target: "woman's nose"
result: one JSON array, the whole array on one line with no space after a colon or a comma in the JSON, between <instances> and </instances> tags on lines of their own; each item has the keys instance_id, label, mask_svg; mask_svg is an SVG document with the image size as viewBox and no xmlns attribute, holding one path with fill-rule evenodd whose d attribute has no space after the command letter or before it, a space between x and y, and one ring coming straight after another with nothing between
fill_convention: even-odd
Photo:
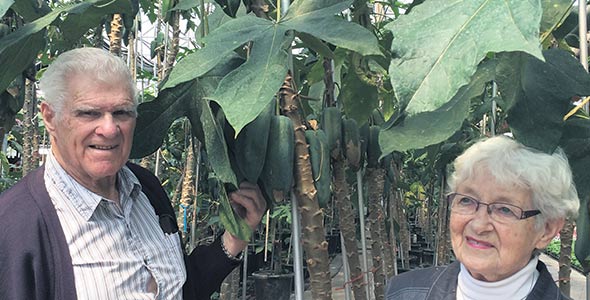
<instances>
[{"instance_id":1,"label":"woman's nose","mask_svg":"<svg viewBox=\"0 0 590 300\"><path fill-rule=\"evenodd\" d=\"M480 233L494 229L493 226L491 216L489 213L489 208L487 205L480 203L480 204L472 219L471 224L476 233Z\"/></svg>"}]
</instances>

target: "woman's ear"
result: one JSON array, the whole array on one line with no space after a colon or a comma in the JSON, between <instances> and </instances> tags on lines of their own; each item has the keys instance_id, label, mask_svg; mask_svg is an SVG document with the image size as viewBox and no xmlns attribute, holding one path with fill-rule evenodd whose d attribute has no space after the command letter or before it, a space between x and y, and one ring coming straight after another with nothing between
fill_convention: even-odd
<instances>
[{"instance_id":1,"label":"woman's ear","mask_svg":"<svg viewBox=\"0 0 590 300\"><path fill-rule=\"evenodd\" d=\"M537 242L536 247L538 249L544 249L559 232L560 232L564 225L565 221L565 219L561 218L562 219L551 220L546 222L544 227L543 230L543 234Z\"/></svg>"}]
</instances>

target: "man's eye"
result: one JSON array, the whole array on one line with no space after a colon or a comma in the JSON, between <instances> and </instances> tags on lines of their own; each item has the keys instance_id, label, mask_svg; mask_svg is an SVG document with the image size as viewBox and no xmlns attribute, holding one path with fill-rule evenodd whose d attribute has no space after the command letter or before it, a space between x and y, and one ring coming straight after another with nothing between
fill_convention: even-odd
<instances>
[{"instance_id":1,"label":"man's eye","mask_svg":"<svg viewBox=\"0 0 590 300\"><path fill-rule=\"evenodd\" d=\"M79 116L86 117L95 117L100 116L100 112L94 111L79 111L77 115Z\"/></svg>"},{"instance_id":2,"label":"man's eye","mask_svg":"<svg viewBox=\"0 0 590 300\"><path fill-rule=\"evenodd\" d=\"M134 117L135 115L134 111L130 110L120 110L113 112L113 116L118 117Z\"/></svg>"}]
</instances>

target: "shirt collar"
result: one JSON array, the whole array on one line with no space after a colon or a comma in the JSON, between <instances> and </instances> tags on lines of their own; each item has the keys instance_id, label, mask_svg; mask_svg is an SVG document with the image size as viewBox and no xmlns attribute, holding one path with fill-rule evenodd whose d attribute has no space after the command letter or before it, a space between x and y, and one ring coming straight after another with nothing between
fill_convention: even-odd
<instances>
[{"instance_id":1,"label":"shirt collar","mask_svg":"<svg viewBox=\"0 0 590 300\"><path fill-rule=\"evenodd\" d=\"M106 199L84 187L65 171L50 150L45 165L45 175L48 180L62 192L67 201L71 203L86 222L88 222L99 205L101 201ZM117 173L117 181L122 207L126 207L125 202L129 199L136 199L141 188L141 186L135 175L125 166Z\"/></svg>"}]
</instances>

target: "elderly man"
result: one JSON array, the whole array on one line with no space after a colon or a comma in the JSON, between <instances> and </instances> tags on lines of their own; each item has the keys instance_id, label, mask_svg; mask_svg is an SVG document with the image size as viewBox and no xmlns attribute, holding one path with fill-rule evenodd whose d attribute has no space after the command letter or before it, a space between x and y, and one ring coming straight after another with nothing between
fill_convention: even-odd
<instances>
[{"instance_id":1,"label":"elderly man","mask_svg":"<svg viewBox=\"0 0 590 300\"><path fill-rule=\"evenodd\" d=\"M40 84L46 100L41 105L41 113L51 138L51 151L44 166L34 171L0 196L0 299L182 299L208 299L227 274L240 263L239 255L247 243L226 232L211 245L199 247L188 256L184 255L175 222L170 222L174 217L174 211L158 180L149 171L127 162L131 147L136 118L136 98L135 85L124 62L101 49L83 48L69 51L60 55L44 74ZM245 221L254 229L259 223L266 205L257 186L244 182L238 190L230 195L231 200L244 214Z\"/></svg>"}]
</instances>

